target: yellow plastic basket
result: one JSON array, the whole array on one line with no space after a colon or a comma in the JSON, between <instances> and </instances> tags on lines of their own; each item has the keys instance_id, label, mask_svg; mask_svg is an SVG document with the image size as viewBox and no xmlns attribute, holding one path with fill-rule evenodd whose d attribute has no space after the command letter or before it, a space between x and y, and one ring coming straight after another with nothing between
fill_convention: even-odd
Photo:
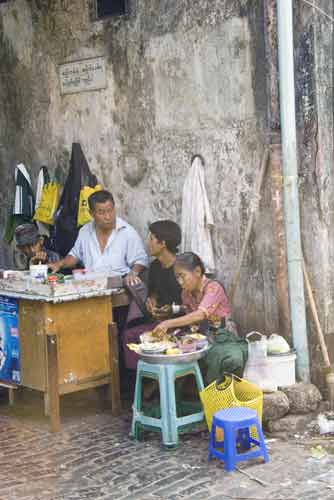
<instances>
[{"instance_id":1,"label":"yellow plastic basket","mask_svg":"<svg viewBox=\"0 0 334 500\"><path fill-rule=\"evenodd\" d=\"M235 375L225 375L223 381L214 381L200 392L200 396L202 403L208 428L211 432L212 421L214 413L222 409L234 407L246 407L255 410L257 413L260 423L262 423L263 397L262 391L258 386L238 377ZM253 429L250 433L253 434Z\"/></svg>"}]
</instances>

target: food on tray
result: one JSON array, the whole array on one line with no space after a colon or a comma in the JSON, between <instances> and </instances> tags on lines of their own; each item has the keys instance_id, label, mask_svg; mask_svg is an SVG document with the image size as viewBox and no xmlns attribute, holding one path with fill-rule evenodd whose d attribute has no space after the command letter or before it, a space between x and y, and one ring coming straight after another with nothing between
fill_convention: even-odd
<instances>
[{"instance_id":1,"label":"food on tray","mask_svg":"<svg viewBox=\"0 0 334 500\"><path fill-rule=\"evenodd\" d=\"M199 325L197 324L190 326L190 329L192 333L195 333L199 331Z\"/></svg>"},{"instance_id":2,"label":"food on tray","mask_svg":"<svg viewBox=\"0 0 334 500\"><path fill-rule=\"evenodd\" d=\"M141 343L149 343L149 342L153 343L160 342L160 340L152 335L152 331L148 331L140 335L140 339Z\"/></svg>"},{"instance_id":3,"label":"food on tray","mask_svg":"<svg viewBox=\"0 0 334 500\"><path fill-rule=\"evenodd\" d=\"M139 344L130 343L126 345L128 346L126 347L130 348L128 349L137 353L140 352L140 346Z\"/></svg>"},{"instance_id":4,"label":"food on tray","mask_svg":"<svg viewBox=\"0 0 334 500\"><path fill-rule=\"evenodd\" d=\"M172 334L165 334L162 339L159 339L153 335L152 331L145 332L140 337L141 344L134 344L137 347L133 348L133 344L127 344L129 348L137 352L145 354L157 355L159 354L172 355L193 353L200 349L202 349L208 345L208 342L206 336L199 333L199 332L183 334L184 335L175 335L181 333L182 330L178 330ZM182 333L185 333L184 329Z\"/></svg>"},{"instance_id":5,"label":"food on tray","mask_svg":"<svg viewBox=\"0 0 334 500\"><path fill-rule=\"evenodd\" d=\"M166 355L175 355L182 354L182 352L179 348L173 347L175 348L168 348L166 351Z\"/></svg>"},{"instance_id":6,"label":"food on tray","mask_svg":"<svg viewBox=\"0 0 334 500\"><path fill-rule=\"evenodd\" d=\"M206 336L202 334L198 333L192 333L188 335L190 337L195 340L205 340L206 338Z\"/></svg>"},{"instance_id":7,"label":"food on tray","mask_svg":"<svg viewBox=\"0 0 334 500\"><path fill-rule=\"evenodd\" d=\"M206 336L202 334L198 333L191 333L193 334L189 334L188 337L194 339L192 340L196 341L197 349L201 349L207 346L208 344L208 340Z\"/></svg>"},{"instance_id":8,"label":"food on tray","mask_svg":"<svg viewBox=\"0 0 334 500\"><path fill-rule=\"evenodd\" d=\"M163 338L158 337L153 335L153 331L148 331L140 335L140 339L142 343L161 343L161 341L170 341L171 337L171 336L166 334Z\"/></svg>"},{"instance_id":9,"label":"food on tray","mask_svg":"<svg viewBox=\"0 0 334 500\"><path fill-rule=\"evenodd\" d=\"M181 345L194 344L194 340L193 338L189 336L186 336L182 338L181 337L180 342L183 344Z\"/></svg>"},{"instance_id":10,"label":"food on tray","mask_svg":"<svg viewBox=\"0 0 334 500\"><path fill-rule=\"evenodd\" d=\"M155 343L153 344L162 343L166 344L169 346L175 346L175 340L173 336L167 334L162 337L164 338L159 338L152 336L152 332L150 331L146 332L141 335L140 334L140 339L141 343Z\"/></svg>"},{"instance_id":11,"label":"food on tray","mask_svg":"<svg viewBox=\"0 0 334 500\"><path fill-rule=\"evenodd\" d=\"M173 348L177 347L177 343L175 342L173 342L168 340L163 342L165 344L166 348Z\"/></svg>"},{"instance_id":12,"label":"food on tray","mask_svg":"<svg viewBox=\"0 0 334 500\"><path fill-rule=\"evenodd\" d=\"M178 347L183 353L188 353L195 352L197 349L197 345L196 341L188 341L186 342L179 342Z\"/></svg>"},{"instance_id":13,"label":"food on tray","mask_svg":"<svg viewBox=\"0 0 334 500\"><path fill-rule=\"evenodd\" d=\"M2 279L14 281L17 280L22 280L28 277L30 273L29 271L9 270L3 270L2 273Z\"/></svg>"},{"instance_id":14,"label":"food on tray","mask_svg":"<svg viewBox=\"0 0 334 500\"><path fill-rule=\"evenodd\" d=\"M159 334L158 333L154 333L155 331L154 329L151 333L150 331L152 338L159 339Z\"/></svg>"},{"instance_id":15,"label":"food on tray","mask_svg":"<svg viewBox=\"0 0 334 500\"><path fill-rule=\"evenodd\" d=\"M31 278L30 271L3 271L3 279L0 278L0 290L12 291L16 293L22 293L32 295L51 297L59 297L65 295L79 295L107 289L106 288L108 278L98 279L91 281L87 280L77 281L72 278L72 276L66 277L60 273L54 274L50 274L46 277L40 280Z\"/></svg>"},{"instance_id":16,"label":"food on tray","mask_svg":"<svg viewBox=\"0 0 334 500\"><path fill-rule=\"evenodd\" d=\"M140 345L140 350L144 353L151 354L155 354L162 353L166 350L167 346L163 343L153 343L148 342Z\"/></svg>"}]
</instances>

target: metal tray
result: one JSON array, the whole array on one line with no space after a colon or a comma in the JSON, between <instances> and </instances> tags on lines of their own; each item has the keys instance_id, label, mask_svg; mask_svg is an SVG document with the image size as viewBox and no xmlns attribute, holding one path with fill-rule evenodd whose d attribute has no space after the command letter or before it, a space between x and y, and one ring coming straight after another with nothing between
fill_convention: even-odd
<instances>
[{"instance_id":1,"label":"metal tray","mask_svg":"<svg viewBox=\"0 0 334 500\"><path fill-rule=\"evenodd\" d=\"M198 360L206 356L212 345L208 344L208 346L196 351L189 353L185 353L172 355L160 354L150 354L138 353L139 357L144 361L148 363L157 364L187 363Z\"/></svg>"}]
</instances>

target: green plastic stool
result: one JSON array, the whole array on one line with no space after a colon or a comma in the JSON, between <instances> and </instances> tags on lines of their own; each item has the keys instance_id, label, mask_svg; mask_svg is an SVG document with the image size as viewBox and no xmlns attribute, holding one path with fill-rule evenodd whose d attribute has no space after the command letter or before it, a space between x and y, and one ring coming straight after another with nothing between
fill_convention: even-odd
<instances>
[{"instance_id":1,"label":"green plastic stool","mask_svg":"<svg viewBox=\"0 0 334 500\"><path fill-rule=\"evenodd\" d=\"M203 411L180 417L177 417L175 389L175 379L189 375L194 375L198 391L201 391L204 387L202 376L197 361L188 363L164 364L154 364L145 362L140 360L137 366L136 384L133 407L133 413L131 434L135 439L139 439L140 433L140 429L144 427L151 430L159 430L162 434L163 444L167 447L174 447L178 445L179 428L190 424L202 422L204 419L204 415ZM150 378L158 381L160 392L160 408L161 418L155 418L145 415L142 408L142 378Z\"/></svg>"}]
</instances>

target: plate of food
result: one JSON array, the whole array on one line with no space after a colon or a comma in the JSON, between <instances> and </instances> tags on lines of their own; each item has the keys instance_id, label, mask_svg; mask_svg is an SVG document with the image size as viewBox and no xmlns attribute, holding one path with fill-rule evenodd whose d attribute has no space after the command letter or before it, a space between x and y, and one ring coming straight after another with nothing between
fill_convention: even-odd
<instances>
[{"instance_id":1,"label":"plate of food","mask_svg":"<svg viewBox=\"0 0 334 500\"><path fill-rule=\"evenodd\" d=\"M200 333L190 333L186 336L189 337L195 340L203 340L208 338L204 335Z\"/></svg>"},{"instance_id":2,"label":"plate of food","mask_svg":"<svg viewBox=\"0 0 334 500\"><path fill-rule=\"evenodd\" d=\"M159 338L152 335L152 331L147 331L140 335L140 341L142 344L145 343L156 343L160 342Z\"/></svg>"},{"instance_id":3,"label":"plate of food","mask_svg":"<svg viewBox=\"0 0 334 500\"><path fill-rule=\"evenodd\" d=\"M165 349L164 353L150 353L139 351L138 354L142 360L149 363L158 364L183 363L187 363L198 360L205 357L212 345L208 344L206 346L200 349L196 350L192 352L185 353L181 351L178 347L170 347Z\"/></svg>"},{"instance_id":4,"label":"plate of food","mask_svg":"<svg viewBox=\"0 0 334 500\"><path fill-rule=\"evenodd\" d=\"M182 337L178 340L177 345L181 352L184 353L188 353L195 352L197 349L197 341L191 337L187 335Z\"/></svg>"},{"instance_id":5,"label":"plate of food","mask_svg":"<svg viewBox=\"0 0 334 500\"><path fill-rule=\"evenodd\" d=\"M159 354L164 352L167 348L166 344L161 342L146 342L141 344L140 345L140 351L145 354Z\"/></svg>"},{"instance_id":6,"label":"plate of food","mask_svg":"<svg viewBox=\"0 0 334 500\"><path fill-rule=\"evenodd\" d=\"M204 335L200 333L192 333L187 336L195 341L196 341L197 347L197 349L205 347L208 343L208 338Z\"/></svg>"}]
</instances>

